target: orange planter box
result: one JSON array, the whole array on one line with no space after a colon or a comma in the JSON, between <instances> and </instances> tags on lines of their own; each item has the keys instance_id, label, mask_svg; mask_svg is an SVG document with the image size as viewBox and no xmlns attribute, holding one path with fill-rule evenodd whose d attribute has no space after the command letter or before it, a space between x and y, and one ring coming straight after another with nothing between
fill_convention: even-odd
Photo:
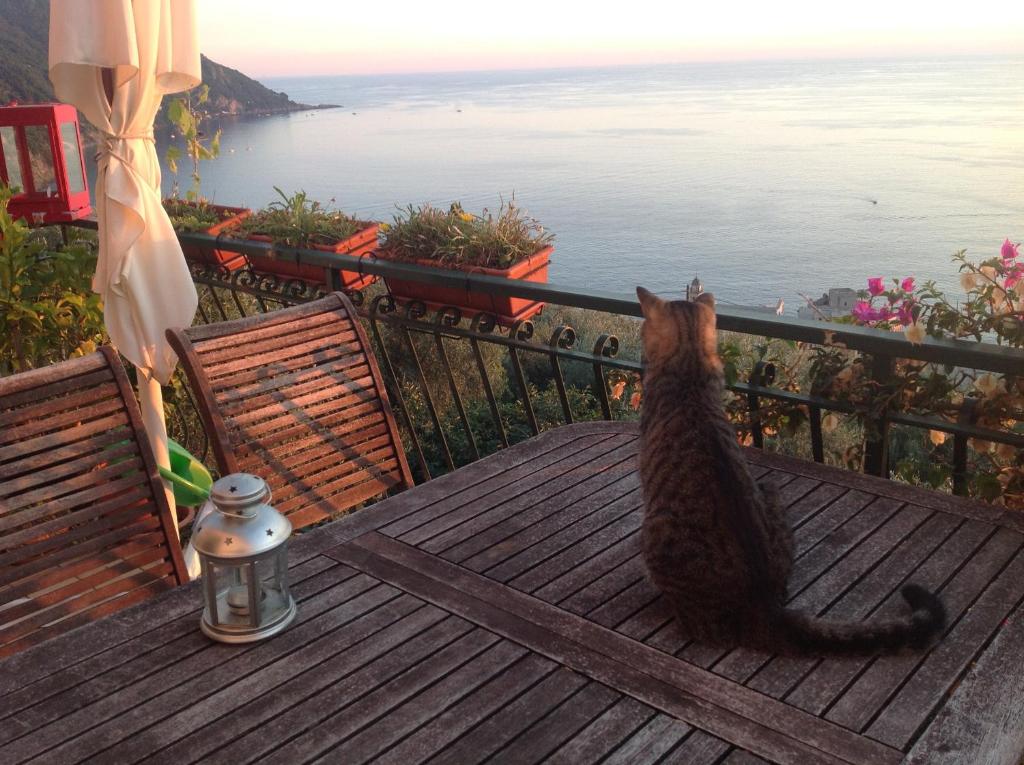
<instances>
[{"instance_id":1,"label":"orange planter box","mask_svg":"<svg viewBox=\"0 0 1024 765\"><path fill-rule=\"evenodd\" d=\"M446 306L459 307L467 316L474 316L479 313L487 313L496 315L500 324L508 326L518 321L528 319L541 311L545 303L529 299L489 294L453 287L441 287L392 277L385 280L391 294L397 299L407 301L415 300L423 302L431 311ZM554 247L549 246L506 269L479 267L456 269L470 273L538 283L547 283L550 257ZM420 265L437 267L436 263L429 261L413 261ZM386 254L377 254L386 258Z\"/></svg>"},{"instance_id":2,"label":"orange planter box","mask_svg":"<svg viewBox=\"0 0 1024 765\"><path fill-rule=\"evenodd\" d=\"M333 288L329 268L286 261L271 257L249 256L250 266L257 272L269 273L314 284L322 284L329 288ZM349 238L332 245L310 245L309 249L358 256L367 254L376 250L379 224L374 223L369 225ZM354 290L365 288L377 280L375 275L341 270L341 289ZM245 237L251 241L272 242L271 238L263 235L253 234Z\"/></svg>"},{"instance_id":3,"label":"orange planter box","mask_svg":"<svg viewBox=\"0 0 1024 765\"><path fill-rule=\"evenodd\" d=\"M205 263L223 266L231 272L244 266L246 262L244 255L220 248L210 250L193 245L183 244L182 249L186 258L194 262ZM251 215L251 209L210 204L207 206L216 211L221 217L222 221L200 232L213 236L217 236L234 227ZM183 201L180 203L195 207L195 203Z\"/></svg>"}]
</instances>

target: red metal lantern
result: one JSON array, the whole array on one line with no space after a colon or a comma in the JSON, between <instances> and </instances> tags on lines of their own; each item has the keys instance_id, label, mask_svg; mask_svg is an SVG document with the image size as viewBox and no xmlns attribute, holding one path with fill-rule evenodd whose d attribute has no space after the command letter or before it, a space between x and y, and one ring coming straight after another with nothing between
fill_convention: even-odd
<instances>
[{"instance_id":1,"label":"red metal lantern","mask_svg":"<svg viewBox=\"0 0 1024 765\"><path fill-rule=\"evenodd\" d=\"M86 217L92 212L82 150L81 140L76 109L66 104L20 105L13 103L0 109L0 180L9 187L21 189L11 199L8 208L13 217L19 217L36 224L65 222Z\"/></svg>"}]
</instances>

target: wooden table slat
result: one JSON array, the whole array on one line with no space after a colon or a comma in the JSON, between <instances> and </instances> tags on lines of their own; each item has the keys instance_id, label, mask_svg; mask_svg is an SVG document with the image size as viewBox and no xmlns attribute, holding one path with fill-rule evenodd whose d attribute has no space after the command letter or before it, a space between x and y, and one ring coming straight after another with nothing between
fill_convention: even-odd
<instances>
[{"instance_id":1,"label":"wooden table slat","mask_svg":"<svg viewBox=\"0 0 1024 765\"><path fill-rule=\"evenodd\" d=\"M446 748L468 731L507 707L523 694L558 670L558 665L536 653L530 653L520 661L513 663L502 672L477 688L471 690L467 696L451 707L443 711L426 725L390 749L375 760L376 765L406 765L411 762L420 762Z\"/></svg>"},{"instance_id":2,"label":"wooden table slat","mask_svg":"<svg viewBox=\"0 0 1024 765\"><path fill-rule=\"evenodd\" d=\"M695 730L691 726L664 714L659 714L628 738L604 761L605 765L652 765L657 762Z\"/></svg>"},{"instance_id":3,"label":"wooden table slat","mask_svg":"<svg viewBox=\"0 0 1024 765\"><path fill-rule=\"evenodd\" d=\"M548 765L579 765L583 763L595 763L601 761L655 716L654 710L631 697L623 697L597 717L547 758Z\"/></svg>"}]
</instances>

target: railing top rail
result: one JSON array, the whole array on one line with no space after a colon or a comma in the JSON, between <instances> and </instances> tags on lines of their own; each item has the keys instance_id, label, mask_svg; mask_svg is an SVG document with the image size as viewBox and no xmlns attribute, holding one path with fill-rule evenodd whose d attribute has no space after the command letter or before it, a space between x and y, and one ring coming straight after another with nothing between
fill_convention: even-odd
<instances>
[{"instance_id":1,"label":"railing top rail","mask_svg":"<svg viewBox=\"0 0 1024 765\"><path fill-rule=\"evenodd\" d=\"M178 236L182 243L208 248L223 247L230 242L230 250L250 255L271 255L279 260L403 279L441 286L454 287L543 301L561 305L637 317L642 315L635 295L581 289L566 285L509 280L477 273L442 269L376 258L371 255L355 256L198 233L183 233ZM866 353L1010 374L1024 374L1024 352L994 343L926 338L921 344L913 345L900 333L853 325L781 317L748 309L719 305L717 311L719 328L723 330L821 345L842 347ZM84 228L95 228L95 221L78 221L73 224Z\"/></svg>"}]
</instances>

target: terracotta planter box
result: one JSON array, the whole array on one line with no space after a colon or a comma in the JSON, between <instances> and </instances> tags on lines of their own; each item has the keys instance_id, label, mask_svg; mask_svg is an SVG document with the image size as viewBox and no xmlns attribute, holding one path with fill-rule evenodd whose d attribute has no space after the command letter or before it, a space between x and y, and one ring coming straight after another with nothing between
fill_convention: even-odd
<instances>
[{"instance_id":1,"label":"terracotta planter box","mask_svg":"<svg viewBox=\"0 0 1024 765\"><path fill-rule=\"evenodd\" d=\"M248 260L253 270L314 284L322 284L333 289L329 268L281 260L271 257L249 256ZM332 245L310 245L309 249L359 256L372 252L376 249L379 224L373 223L347 239ZM341 270L341 289L354 290L361 289L373 283L377 278L373 275ZM250 234L246 238L253 241L272 242L270 237L258 234Z\"/></svg>"},{"instance_id":2,"label":"terracotta planter box","mask_svg":"<svg viewBox=\"0 0 1024 765\"><path fill-rule=\"evenodd\" d=\"M528 299L482 293L454 287L441 287L403 279L387 278L386 283L391 294L400 301L418 300L426 304L428 309L436 310L443 306L454 306L459 308L468 316L474 316L479 313L488 313L496 315L500 324L506 326L531 317L542 310L545 303ZM553 248L548 246L528 258L517 263L507 269L476 267L460 269L471 273L547 284L550 258ZM414 261L419 265L436 266L432 261Z\"/></svg>"},{"instance_id":3,"label":"terracotta planter box","mask_svg":"<svg viewBox=\"0 0 1024 765\"><path fill-rule=\"evenodd\" d=\"M242 254L228 250L218 249L208 250L193 245L183 244L182 249L186 258L194 262L212 264L222 266L231 271L237 270L246 264L246 259ZM245 219L251 215L251 209L210 204L209 208L215 210L222 218L220 222L200 232L213 236L217 236L233 228ZM194 207L195 203L181 202Z\"/></svg>"}]
</instances>

